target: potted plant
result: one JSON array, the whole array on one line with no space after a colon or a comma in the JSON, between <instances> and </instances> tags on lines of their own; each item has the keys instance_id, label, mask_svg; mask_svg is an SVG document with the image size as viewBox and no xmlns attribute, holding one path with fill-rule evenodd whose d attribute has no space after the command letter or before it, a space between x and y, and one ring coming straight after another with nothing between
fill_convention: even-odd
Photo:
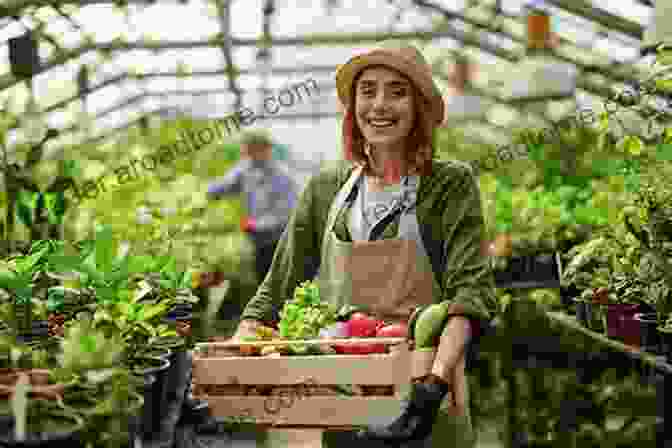
<instances>
[{"instance_id":1,"label":"potted plant","mask_svg":"<svg viewBox=\"0 0 672 448\"><path fill-rule=\"evenodd\" d=\"M26 340L30 340L34 337L33 326L33 294L34 278L40 263L49 252L49 247L41 247L41 249L32 251L30 254L18 257L5 264L0 271L0 288L4 289L10 296L12 322L11 326L15 336Z\"/></svg>"},{"instance_id":2,"label":"potted plant","mask_svg":"<svg viewBox=\"0 0 672 448\"><path fill-rule=\"evenodd\" d=\"M144 379L150 375L156 378L152 386L153 428L146 428L150 434L159 422L166 409L165 405L167 394L166 386L170 364L169 360L150 356L148 352L150 339L176 335L166 325L160 323L168 308L168 304L160 304L144 303L136 299L130 302L122 301L99 306L94 315L94 323L95 327L110 335L118 334L123 341L124 353L122 360L123 364L135 375Z\"/></svg>"},{"instance_id":3,"label":"potted plant","mask_svg":"<svg viewBox=\"0 0 672 448\"><path fill-rule=\"evenodd\" d=\"M646 309L642 312L635 315L635 319L640 323L642 342L642 348L649 351L656 353L660 352L660 339L658 333L658 326L663 324L666 317L666 313L670 308L669 304L672 300L672 289L670 284L670 280L659 267L655 259L655 254L648 253L643 256L640 264L639 273L640 278L645 285L645 290L643 298Z\"/></svg>"},{"instance_id":4,"label":"potted plant","mask_svg":"<svg viewBox=\"0 0 672 448\"><path fill-rule=\"evenodd\" d=\"M0 341L0 359L4 368L0 369L0 445L21 447L28 446L46 447L55 442L68 442L68 446L80 446L78 436L82 426L82 419L75 414L66 412L60 403L65 392L72 383L60 379L53 374L54 364L46 350L18 343L11 335L5 335Z\"/></svg>"},{"instance_id":5,"label":"potted plant","mask_svg":"<svg viewBox=\"0 0 672 448\"><path fill-rule=\"evenodd\" d=\"M668 362L672 362L672 312L662 324L658 326L658 330L660 338L661 351L667 358Z\"/></svg>"},{"instance_id":6,"label":"potted plant","mask_svg":"<svg viewBox=\"0 0 672 448\"><path fill-rule=\"evenodd\" d=\"M596 330L602 329L601 309L599 305L604 301L604 290L599 290L609 286L612 269L612 259L617 252L618 248L608 236L598 234L586 242L571 249L565 256L568 261L562 273L562 285L567 288L572 286L582 292L580 296L573 299L576 307L577 319L586 326Z\"/></svg>"},{"instance_id":7,"label":"potted plant","mask_svg":"<svg viewBox=\"0 0 672 448\"><path fill-rule=\"evenodd\" d=\"M625 273L617 272L613 274L608 296L609 300L606 306L607 316L607 336L623 340L627 345L638 346L641 344L640 331L640 323L634 318L638 310L643 297L646 292L646 287L637 276Z\"/></svg>"},{"instance_id":8,"label":"potted plant","mask_svg":"<svg viewBox=\"0 0 672 448\"><path fill-rule=\"evenodd\" d=\"M63 400L64 405L85 417L84 441L120 445L127 443L134 436L128 423L141 416L141 411L144 401L132 379L129 370L119 367L123 352L123 346L118 336L109 338L93 328L92 321L82 320L69 325L61 342L61 353L59 359L60 368L56 372L57 376L76 380L74 386L69 388Z\"/></svg>"},{"instance_id":9,"label":"potted plant","mask_svg":"<svg viewBox=\"0 0 672 448\"><path fill-rule=\"evenodd\" d=\"M652 350L661 349L657 328L667 328L666 323L667 316L672 312L672 264L670 260L672 253L672 215L669 210L672 200L672 193L666 189L650 185L644 185L636 195L634 203L624 214L624 223L629 233L638 241L642 252L638 269L638 274L642 281L647 285L644 299L649 308L648 313L637 316L643 332L644 344Z\"/></svg>"},{"instance_id":10,"label":"potted plant","mask_svg":"<svg viewBox=\"0 0 672 448\"><path fill-rule=\"evenodd\" d=\"M64 446L76 448L84 448L84 444L80 437L84 424L83 419L78 415L62 408L55 401L29 398L29 393L31 386L27 377L23 377L12 399L8 410L6 405L0 412L0 445L19 448Z\"/></svg>"}]
</instances>

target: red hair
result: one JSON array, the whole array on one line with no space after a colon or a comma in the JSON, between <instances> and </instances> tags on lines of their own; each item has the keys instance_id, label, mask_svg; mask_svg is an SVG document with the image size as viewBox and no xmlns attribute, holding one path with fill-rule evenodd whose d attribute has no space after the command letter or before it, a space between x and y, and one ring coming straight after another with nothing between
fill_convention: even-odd
<instances>
[{"instance_id":1,"label":"red hair","mask_svg":"<svg viewBox=\"0 0 672 448\"><path fill-rule=\"evenodd\" d=\"M407 139L407 148L413 148L406 152L406 162L409 169L409 174L430 175L434 153L432 138L434 129L430 116L423 111L430 110L429 103L423 95L418 90L411 82L414 100L415 115L413 128ZM345 111L342 130L342 134L345 159L363 167L363 172L368 175L372 174L370 159L366 151L366 142L355 119L355 88L363 69L353 82L351 89L350 103L345 106ZM401 168L398 163L393 163L383 167L385 182L390 183L400 182L401 176Z\"/></svg>"}]
</instances>

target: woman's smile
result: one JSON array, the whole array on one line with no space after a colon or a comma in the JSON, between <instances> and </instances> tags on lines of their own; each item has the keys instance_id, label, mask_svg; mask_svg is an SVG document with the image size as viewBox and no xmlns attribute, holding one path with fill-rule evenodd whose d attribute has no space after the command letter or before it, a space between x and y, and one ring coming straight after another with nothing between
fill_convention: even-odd
<instances>
[{"instance_id":1,"label":"woman's smile","mask_svg":"<svg viewBox=\"0 0 672 448\"><path fill-rule=\"evenodd\" d=\"M405 77L393 70L383 67L367 68L357 83L356 96L356 111L357 121L363 136L370 144L399 145L405 140L412 128L415 115L411 85Z\"/></svg>"},{"instance_id":2,"label":"woman's smile","mask_svg":"<svg viewBox=\"0 0 672 448\"><path fill-rule=\"evenodd\" d=\"M377 130L384 130L395 127L399 120L393 119L370 118L367 122L371 127Z\"/></svg>"}]
</instances>

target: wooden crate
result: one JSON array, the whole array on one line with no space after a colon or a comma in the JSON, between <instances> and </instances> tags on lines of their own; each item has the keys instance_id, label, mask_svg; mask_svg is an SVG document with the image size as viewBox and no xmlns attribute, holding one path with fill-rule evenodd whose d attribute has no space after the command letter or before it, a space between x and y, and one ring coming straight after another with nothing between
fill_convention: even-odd
<instances>
[{"instance_id":1,"label":"wooden crate","mask_svg":"<svg viewBox=\"0 0 672 448\"><path fill-rule=\"evenodd\" d=\"M353 339L303 341L299 342L313 344L332 344L375 343L389 346L389 353L365 355L326 355L269 357L232 355L230 351L246 345L262 346L291 344L299 341L274 341L210 343L198 343L192 359L193 369L194 396L208 401L213 417L247 417L255 420L257 424L284 427L348 428L370 424L372 419L393 418L399 415L403 394L399 387L409 384L411 376L411 358L408 344L404 338ZM393 395L337 396L326 396L309 393L310 388L288 388L281 396L249 396L235 390L249 386L264 385L276 387L302 385L338 385L385 386L393 390ZM226 388L234 389L233 393L227 392Z\"/></svg>"}]
</instances>

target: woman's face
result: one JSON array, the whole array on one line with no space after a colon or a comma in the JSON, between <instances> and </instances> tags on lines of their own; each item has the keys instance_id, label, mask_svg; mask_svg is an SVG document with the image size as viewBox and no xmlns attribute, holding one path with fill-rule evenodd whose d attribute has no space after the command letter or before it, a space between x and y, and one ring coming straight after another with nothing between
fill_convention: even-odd
<instances>
[{"instance_id":1,"label":"woman's face","mask_svg":"<svg viewBox=\"0 0 672 448\"><path fill-rule=\"evenodd\" d=\"M383 67L372 67L363 71L356 85L355 92L355 115L359 129L366 141L375 146L392 146L403 142L411 132L414 124L415 108L412 84L401 74L393 70Z\"/></svg>"}]
</instances>

